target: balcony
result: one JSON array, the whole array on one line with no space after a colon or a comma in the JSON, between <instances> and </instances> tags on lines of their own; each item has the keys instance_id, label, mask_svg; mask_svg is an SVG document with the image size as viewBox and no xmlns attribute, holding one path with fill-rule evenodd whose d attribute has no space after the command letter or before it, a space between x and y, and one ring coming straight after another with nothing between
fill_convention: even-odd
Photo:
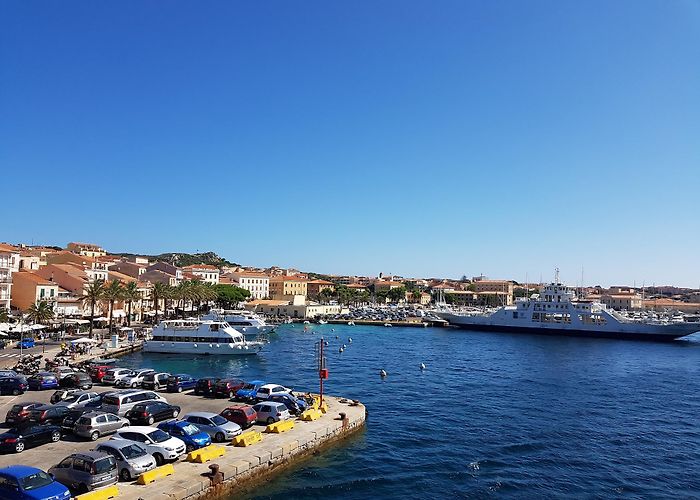
<instances>
[{"instance_id":1,"label":"balcony","mask_svg":"<svg viewBox=\"0 0 700 500\"><path fill-rule=\"evenodd\" d=\"M0 275L0 284L11 284L12 282L12 277L8 275Z\"/></svg>"}]
</instances>

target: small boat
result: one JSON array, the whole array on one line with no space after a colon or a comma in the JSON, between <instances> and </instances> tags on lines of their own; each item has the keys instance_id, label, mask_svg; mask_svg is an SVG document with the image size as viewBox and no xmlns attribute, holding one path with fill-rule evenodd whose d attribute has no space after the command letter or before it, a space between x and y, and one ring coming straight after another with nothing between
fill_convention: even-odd
<instances>
[{"instance_id":1,"label":"small boat","mask_svg":"<svg viewBox=\"0 0 700 500\"><path fill-rule=\"evenodd\" d=\"M355 326L355 322L353 321L348 321L347 325L350 326Z\"/></svg>"},{"instance_id":2,"label":"small boat","mask_svg":"<svg viewBox=\"0 0 700 500\"><path fill-rule=\"evenodd\" d=\"M318 321L318 324L324 325L328 323L326 320L324 320L322 319Z\"/></svg>"},{"instance_id":3,"label":"small boat","mask_svg":"<svg viewBox=\"0 0 700 500\"><path fill-rule=\"evenodd\" d=\"M384 325L382 326L386 327L390 327L394 326L390 323L384 323Z\"/></svg>"}]
</instances>

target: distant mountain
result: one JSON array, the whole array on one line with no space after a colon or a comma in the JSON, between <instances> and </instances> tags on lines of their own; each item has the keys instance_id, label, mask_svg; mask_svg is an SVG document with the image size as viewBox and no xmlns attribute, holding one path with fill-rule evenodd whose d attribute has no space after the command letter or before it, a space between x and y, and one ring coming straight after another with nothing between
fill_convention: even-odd
<instances>
[{"instance_id":1,"label":"distant mountain","mask_svg":"<svg viewBox=\"0 0 700 500\"><path fill-rule=\"evenodd\" d=\"M206 252L193 254L183 253L165 253L157 255L139 255L147 258L152 261L156 261L167 262L176 266L181 267L196 264L203 264L212 265L218 267L228 266L230 267L239 266L239 264L231 262L219 256L213 252ZM121 253L117 255L128 256L132 256L136 254L125 253Z\"/></svg>"}]
</instances>

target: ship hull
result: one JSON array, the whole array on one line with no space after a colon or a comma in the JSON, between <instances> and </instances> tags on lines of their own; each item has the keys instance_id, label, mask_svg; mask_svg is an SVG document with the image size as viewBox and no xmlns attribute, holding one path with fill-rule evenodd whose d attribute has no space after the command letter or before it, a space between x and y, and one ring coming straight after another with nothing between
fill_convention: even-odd
<instances>
[{"instance_id":1,"label":"ship hull","mask_svg":"<svg viewBox=\"0 0 700 500\"><path fill-rule=\"evenodd\" d=\"M475 323L464 323L457 321L449 321L451 325L464 329L475 331L545 335L554 336L562 336L611 339L630 340L641 340L661 342L668 342L695 333L682 331L656 332L622 331L586 330L567 328L549 328L503 325Z\"/></svg>"},{"instance_id":2,"label":"ship hull","mask_svg":"<svg viewBox=\"0 0 700 500\"><path fill-rule=\"evenodd\" d=\"M143 352L158 353L181 354L206 355L238 356L257 355L262 346L249 343L245 346L234 344L201 343L158 341L160 340L149 340L143 344Z\"/></svg>"}]
</instances>

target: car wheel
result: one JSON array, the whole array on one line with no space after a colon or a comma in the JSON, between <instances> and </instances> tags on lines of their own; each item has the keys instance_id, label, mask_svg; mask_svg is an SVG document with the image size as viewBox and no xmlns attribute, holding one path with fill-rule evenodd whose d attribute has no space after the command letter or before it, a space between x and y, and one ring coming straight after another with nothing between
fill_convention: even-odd
<instances>
[{"instance_id":1,"label":"car wheel","mask_svg":"<svg viewBox=\"0 0 700 500\"><path fill-rule=\"evenodd\" d=\"M135 382L131 384L132 389L133 388L137 388L137 383Z\"/></svg>"},{"instance_id":2,"label":"car wheel","mask_svg":"<svg viewBox=\"0 0 700 500\"><path fill-rule=\"evenodd\" d=\"M99 438L100 434L99 431L93 431L90 435L90 439L93 441L95 441Z\"/></svg>"},{"instance_id":3,"label":"car wheel","mask_svg":"<svg viewBox=\"0 0 700 500\"><path fill-rule=\"evenodd\" d=\"M20 394L20 391L17 389L13 389L12 394L12 395L16 396Z\"/></svg>"},{"instance_id":4,"label":"car wheel","mask_svg":"<svg viewBox=\"0 0 700 500\"><path fill-rule=\"evenodd\" d=\"M186 453L189 453L193 451L194 450L194 446L191 444L187 444L186 447Z\"/></svg>"},{"instance_id":5,"label":"car wheel","mask_svg":"<svg viewBox=\"0 0 700 500\"><path fill-rule=\"evenodd\" d=\"M178 393L181 393L183 391L182 387L178 387L177 390Z\"/></svg>"},{"instance_id":6,"label":"car wheel","mask_svg":"<svg viewBox=\"0 0 700 500\"><path fill-rule=\"evenodd\" d=\"M179 410L173 410L172 417L176 419L179 414Z\"/></svg>"},{"instance_id":7,"label":"car wheel","mask_svg":"<svg viewBox=\"0 0 700 500\"><path fill-rule=\"evenodd\" d=\"M153 416L149 416L147 420L148 425L152 425L153 424L155 420Z\"/></svg>"},{"instance_id":8,"label":"car wheel","mask_svg":"<svg viewBox=\"0 0 700 500\"><path fill-rule=\"evenodd\" d=\"M274 423L275 421L273 417L268 417L267 422L268 425Z\"/></svg>"},{"instance_id":9,"label":"car wheel","mask_svg":"<svg viewBox=\"0 0 700 500\"><path fill-rule=\"evenodd\" d=\"M84 494L89 492L89 489L87 485L83 483L81 483L76 490L79 494Z\"/></svg>"},{"instance_id":10,"label":"car wheel","mask_svg":"<svg viewBox=\"0 0 700 500\"><path fill-rule=\"evenodd\" d=\"M15 451L16 453L20 453L25 450L25 446L24 442L19 441L15 446Z\"/></svg>"},{"instance_id":11,"label":"car wheel","mask_svg":"<svg viewBox=\"0 0 700 500\"><path fill-rule=\"evenodd\" d=\"M214 440L217 442L223 442L225 439L225 437L223 433L219 432L217 432L214 437Z\"/></svg>"},{"instance_id":12,"label":"car wheel","mask_svg":"<svg viewBox=\"0 0 700 500\"><path fill-rule=\"evenodd\" d=\"M156 465L160 466L164 464L164 460L163 456L159 453L154 453L153 456L156 463Z\"/></svg>"},{"instance_id":13,"label":"car wheel","mask_svg":"<svg viewBox=\"0 0 700 500\"><path fill-rule=\"evenodd\" d=\"M120 476L123 481L131 481L131 475L128 469L122 469L120 473Z\"/></svg>"},{"instance_id":14,"label":"car wheel","mask_svg":"<svg viewBox=\"0 0 700 500\"><path fill-rule=\"evenodd\" d=\"M56 442L60 441L61 435L62 434L58 431L54 431L51 435L51 440L52 442Z\"/></svg>"},{"instance_id":15,"label":"car wheel","mask_svg":"<svg viewBox=\"0 0 700 500\"><path fill-rule=\"evenodd\" d=\"M234 398L235 394L235 392L234 391L230 391L229 394L229 399L230 399Z\"/></svg>"}]
</instances>

